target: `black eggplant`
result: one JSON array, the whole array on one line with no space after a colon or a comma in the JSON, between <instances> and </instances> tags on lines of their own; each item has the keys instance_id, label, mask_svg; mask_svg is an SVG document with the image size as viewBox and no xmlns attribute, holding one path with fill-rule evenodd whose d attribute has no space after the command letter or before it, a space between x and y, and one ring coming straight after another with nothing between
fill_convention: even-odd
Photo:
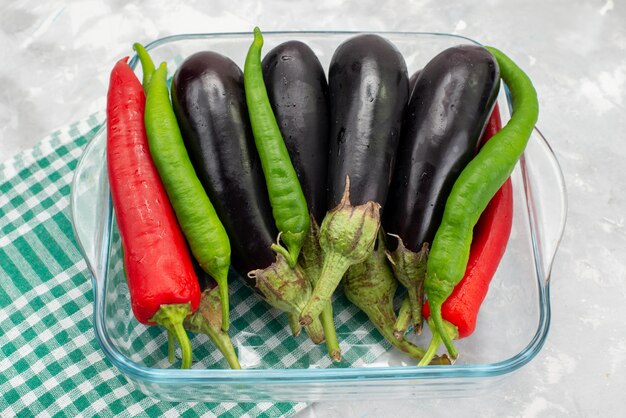
<instances>
[{"instance_id":1,"label":"black eggplant","mask_svg":"<svg viewBox=\"0 0 626 418\"><path fill-rule=\"evenodd\" d=\"M330 210L323 220L320 230L320 243L324 255L320 278L314 289L313 296L301 314L301 323L305 324L320 313L349 267L365 261L372 251L380 224L380 208L384 205L392 172L404 109L408 99L408 75L404 59L394 45L378 35L358 35L346 41L339 46L332 57L329 72L329 83L331 122L328 174L328 206Z\"/></svg>"},{"instance_id":2,"label":"black eggplant","mask_svg":"<svg viewBox=\"0 0 626 418\"><path fill-rule=\"evenodd\" d=\"M341 44L335 52L331 61L329 72L330 105L332 118L331 122L329 168L329 209L336 207L340 202L346 187L346 177L349 177L350 185L349 189L351 204L359 205L372 201L384 206L393 169L404 109L408 100L408 76L405 62L399 51L385 39L377 35L368 34L356 36Z\"/></svg>"},{"instance_id":3,"label":"black eggplant","mask_svg":"<svg viewBox=\"0 0 626 418\"><path fill-rule=\"evenodd\" d=\"M264 82L272 109L306 199L311 218L311 225L308 236L305 240L299 258L299 264L313 286L318 280L321 264L321 249L319 245L319 225L326 212L326 206L329 120L328 86L322 65L312 49L301 41L288 41L277 46L268 52L262 62ZM340 361L341 355L332 316L332 307L329 302L320 315L329 355L334 361Z\"/></svg>"},{"instance_id":4,"label":"black eggplant","mask_svg":"<svg viewBox=\"0 0 626 418\"><path fill-rule=\"evenodd\" d=\"M383 228L390 237L387 242L396 277L408 289L411 314L417 333L421 329L422 283L424 278L428 248L440 224L447 196L459 174L476 153L479 140L493 108L498 91L500 76L496 60L486 49L476 46L464 45L447 49L436 56L421 71L406 110L394 174L383 216Z\"/></svg>"},{"instance_id":5,"label":"black eggplant","mask_svg":"<svg viewBox=\"0 0 626 418\"><path fill-rule=\"evenodd\" d=\"M273 306L288 313L293 334L299 333L298 316L311 292L311 286L299 269L291 269L282 255L277 255L271 248L277 233L273 219L260 162L254 143L247 113L242 71L232 60L215 52L205 51L190 56L183 62L174 75L172 86L172 103L190 157L198 176L229 236L232 250L232 266ZM322 333L319 321L308 330L312 339L319 340Z\"/></svg>"},{"instance_id":6,"label":"black eggplant","mask_svg":"<svg viewBox=\"0 0 626 418\"><path fill-rule=\"evenodd\" d=\"M299 41L290 41L281 44L269 51L262 61L264 82L273 111L307 202L310 211L319 225L326 213L326 189L328 158L328 139L330 118L328 96L328 85L323 67L314 52L305 44Z\"/></svg>"},{"instance_id":7,"label":"black eggplant","mask_svg":"<svg viewBox=\"0 0 626 418\"><path fill-rule=\"evenodd\" d=\"M417 80L421 72L421 70L417 70L409 79L409 101L415 86L417 82Z\"/></svg>"}]
</instances>

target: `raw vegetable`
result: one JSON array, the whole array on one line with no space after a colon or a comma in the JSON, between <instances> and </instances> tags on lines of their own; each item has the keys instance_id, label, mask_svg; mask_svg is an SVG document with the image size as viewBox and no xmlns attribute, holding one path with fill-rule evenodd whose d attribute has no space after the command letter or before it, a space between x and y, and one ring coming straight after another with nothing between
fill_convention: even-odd
<instances>
[{"instance_id":1,"label":"raw vegetable","mask_svg":"<svg viewBox=\"0 0 626 418\"><path fill-rule=\"evenodd\" d=\"M241 367L230 338L227 332L221 329L221 313L222 311L217 282L205 272L194 259L194 267L201 292L201 298L199 306L195 313L185 319L184 325L186 329L192 332L206 334L212 342L220 351L232 369L241 369Z\"/></svg>"},{"instance_id":2,"label":"raw vegetable","mask_svg":"<svg viewBox=\"0 0 626 418\"><path fill-rule=\"evenodd\" d=\"M133 48L136 52L140 60L141 65L143 74L142 79L142 83L144 91L148 91L149 84L153 75L155 70L155 66L152 59L149 54L143 46L138 43L133 44Z\"/></svg>"},{"instance_id":3,"label":"raw vegetable","mask_svg":"<svg viewBox=\"0 0 626 418\"><path fill-rule=\"evenodd\" d=\"M307 203L308 209L318 223L322 221L327 209L327 191L328 141L330 118L329 108L328 85L321 63L311 48L300 41L290 41L278 45L267 53L262 62L263 78L272 111L287 149Z\"/></svg>"},{"instance_id":4,"label":"raw vegetable","mask_svg":"<svg viewBox=\"0 0 626 418\"><path fill-rule=\"evenodd\" d=\"M322 270L311 299L301 315L301 323L306 324L318 315L329 300L344 274L350 266L365 261L373 249L380 224L380 208L384 205L393 168L403 111L408 98L408 77L405 63L401 53L390 43L378 35L359 35L348 40L339 46L332 57L329 73L329 82L331 122L328 188L328 213L321 224L320 243L323 254Z\"/></svg>"},{"instance_id":5,"label":"raw vegetable","mask_svg":"<svg viewBox=\"0 0 626 418\"><path fill-rule=\"evenodd\" d=\"M313 286L319 278L321 263L321 249L319 245L319 226L326 212L326 191L329 125L330 119L328 97L328 86L322 65L310 47L300 41L288 41L277 46L268 52L262 62L264 82L272 109L307 202L311 220L311 225L300 254L299 264ZM335 361L340 361L341 355L334 326L331 302L329 301L320 315L329 356Z\"/></svg>"},{"instance_id":6,"label":"raw vegetable","mask_svg":"<svg viewBox=\"0 0 626 418\"><path fill-rule=\"evenodd\" d=\"M394 334L397 338L402 339L412 320L409 298L404 298L398 314L394 330ZM501 122L498 104L496 103L480 140L480 145L483 145L501 129ZM474 257L473 252L478 250L474 250L474 244L472 244L472 248L470 254L470 259ZM481 219L479 220L479 224L484 224L488 222L483 220L484 215L481 215ZM441 312L444 313L444 318L446 318L445 311L445 302ZM499 191L492 200L493 201L501 192ZM477 232L477 225L474 229L474 236ZM487 234L490 232L484 232L483 230L482 234ZM502 244L506 247L506 241ZM491 201L488 208L493 204ZM498 260L496 263L494 267L497 267ZM422 315L422 317L426 317L429 315ZM503 186L503 189L506 185L506 182ZM499 214L503 211L499 210ZM501 251L505 251L503 247ZM423 308L421 312L425 312ZM479 306L475 308L478 310ZM475 236L473 239L477 239Z\"/></svg>"},{"instance_id":7,"label":"raw vegetable","mask_svg":"<svg viewBox=\"0 0 626 418\"><path fill-rule=\"evenodd\" d=\"M291 269L282 254L276 254L272 249L277 232L272 215L259 157L255 147L247 112L242 71L232 60L218 53L206 51L191 55L180 66L173 77L172 86L172 101L185 143L199 179L210 198L229 236L232 247L232 265L264 299L273 306L288 313L293 335L299 334L298 316L311 292L311 285L303 276L299 268ZM306 331L317 342L323 341L323 332L319 321Z\"/></svg>"},{"instance_id":8,"label":"raw vegetable","mask_svg":"<svg viewBox=\"0 0 626 418\"><path fill-rule=\"evenodd\" d=\"M409 101L411 96L420 74L422 70L417 70L409 79Z\"/></svg>"},{"instance_id":9,"label":"raw vegetable","mask_svg":"<svg viewBox=\"0 0 626 418\"><path fill-rule=\"evenodd\" d=\"M455 360L458 354L450 336L446 331L441 312L442 305L462 278L465 272L468 260L473 228L490 200L510 175L525 148L538 116L538 102L536 92L529 78L512 60L495 48L486 47L497 59L503 81L508 86L512 99L512 115L507 125L484 145L476 156L465 168L457 179L447 200L441 224L435 235L427 265L427 274L424 286L431 311L431 319L434 326L433 337L442 339L450 356Z\"/></svg>"},{"instance_id":10,"label":"raw vegetable","mask_svg":"<svg viewBox=\"0 0 626 418\"><path fill-rule=\"evenodd\" d=\"M425 277L428 248L441 221L446 200L456 179L476 153L479 141L492 109L498 92L499 72L496 60L488 51L478 46L464 45L446 49L429 61L420 73L406 111L398 149L398 156L393 178L383 216L383 228L389 235L387 245L396 278L407 288L414 330L420 334L422 326L423 283Z\"/></svg>"},{"instance_id":11,"label":"raw vegetable","mask_svg":"<svg viewBox=\"0 0 626 418\"><path fill-rule=\"evenodd\" d=\"M512 227L513 205L513 197L511 181L509 177L491 200L474 228L470 254L466 270L463 278L455 287L450 296L442 305L442 312L445 328L452 339L463 338L472 334L476 326L476 321L480 307L487 293L489 284L495 273L506 248ZM485 137L489 138L500 130L500 117L496 106L493 113L486 131ZM429 356L434 355L439 345L438 340L434 338L424 359L424 364L428 364L427 360ZM428 318L431 312L427 301L423 309L424 318Z\"/></svg>"},{"instance_id":12,"label":"raw vegetable","mask_svg":"<svg viewBox=\"0 0 626 418\"><path fill-rule=\"evenodd\" d=\"M356 264L350 267L343 280L343 286L344 292L348 299L366 313L379 332L395 347L414 358L420 359L426 354L424 350L406 340L400 340L395 337L392 332L396 317L393 307L393 299L397 286L397 282L387 262L385 251L383 233L379 231L377 244L371 255L362 263ZM450 364L446 356L435 359L434 355L429 358L429 363L436 364Z\"/></svg>"},{"instance_id":13,"label":"raw vegetable","mask_svg":"<svg viewBox=\"0 0 626 418\"><path fill-rule=\"evenodd\" d=\"M204 271L211 275L218 283L222 305L222 328L225 332L229 326L229 299L227 278L230 261L230 243L225 230L212 204L197 177L188 155L170 102L167 81L167 66L163 62L151 77L146 97L145 126L151 155L156 166L179 223L194 256Z\"/></svg>"},{"instance_id":14,"label":"raw vegetable","mask_svg":"<svg viewBox=\"0 0 626 418\"><path fill-rule=\"evenodd\" d=\"M246 100L255 143L260 157L274 219L280 234L274 247L276 251L281 253L287 260L290 266L294 267L297 262L301 247L310 226L309 212L305 198L272 110L264 83L261 62L261 52L263 44L263 38L259 27L254 27L254 40L249 49L244 66L244 79ZM285 243L286 249L279 245L281 240Z\"/></svg>"},{"instance_id":15,"label":"raw vegetable","mask_svg":"<svg viewBox=\"0 0 626 418\"><path fill-rule=\"evenodd\" d=\"M113 205L122 242L125 269L133 312L138 321L148 325L159 324L167 329L169 342L176 338L182 350L182 368L190 368L192 360L191 345L182 325L184 319L198 308L200 300L200 291L186 243L177 223L175 216L149 152L144 123L145 96L141 84L125 59L119 61L112 70L107 98L107 165Z\"/></svg>"},{"instance_id":16,"label":"raw vegetable","mask_svg":"<svg viewBox=\"0 0 626 418\"><path fill-rule=\"evenodd\" d=\"M243 75L241 70L232 60L216 52L202 51L194 54L185 59L173 76L171 93L173 106L186 148L197 175L211 201L229 236L232 250L231 261L236 270L245 276L249 271L268 266L275 261L275 254L268 250L278 232L274 224L258 155L255 149L249 122L243 87Z\"/></svg>"}]
</instances>

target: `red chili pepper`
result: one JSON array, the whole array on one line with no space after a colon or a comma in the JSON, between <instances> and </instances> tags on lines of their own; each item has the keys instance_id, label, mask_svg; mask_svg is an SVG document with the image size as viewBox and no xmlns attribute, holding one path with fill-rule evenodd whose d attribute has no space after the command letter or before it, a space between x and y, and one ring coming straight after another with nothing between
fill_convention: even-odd
<instances>
[{"instance_id":1,"label":"red chili pepper","mask_svg":"<svg viewBox=\"0 0 626 418\"><path fill-rule=\"evenodd\" d=\"M477 316L481 305L487 293L489 284L495 273L506 248L512 227L513 199L511 180L509 178L494 196L482 214L473 231L473 236L468 263L464 277L455 287L451 294L442 306L442 315L445 320L456 328L454 337L458 339L471 335L475 329ZM501 123L499 110L496 104L480 143L485 142L501 129ZM427 319L430 315L430 309L427 301L423 308L423 316Z\"/></svg>"},{"instance_id":2,"label":"red chili pepper","mask_svg":"<svg viewBox=\"0 0 626 418\"><path fill-rule=\"evenodd\" d=\"M168 330L170 362L174 359L173 337L177 339L182 349L183 357L182 368L188 368L191 364L191 346L187 335L182 326L183 319L196 310L200 301L200 291L189 252L173 211L150 155L144 124L145 95L141 84L128 64L127 57L117 62L112 71L107 99L107 165L113 204L124 251L124 262L133 313L139 322L149 325L160 324Z\"/></svg>"}]
</instances>

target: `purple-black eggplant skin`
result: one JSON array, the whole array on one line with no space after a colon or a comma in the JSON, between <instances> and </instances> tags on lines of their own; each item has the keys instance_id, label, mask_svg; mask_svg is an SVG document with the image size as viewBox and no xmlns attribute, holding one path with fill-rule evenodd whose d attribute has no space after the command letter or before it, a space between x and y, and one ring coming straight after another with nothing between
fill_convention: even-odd
<instances>
[{"instance_id":1,"label":"purple-black eggplant skin","mask_svg":"<svg viewBox=\"0 0 626 418\"><path fill-rule=\"evenodd\" d=\"M269 267L277 258L271 247L278 234L273 219L264 177L252 134L246 104L242 71L232 60L216 52L204 51L188 57L175 73L172 86L172 102L188 153L198 176L229 236L232 251L231 264L245 279L249 271Z\"/></svg>"},{"instance_id":2,"label":"purple-black eggplant skin","mask_svg":"<svg viewBox=\"0 0 626 418\"><path fill-rule=\"evenodd\" d=\"M409 250L417 252L425 242L430 244L440 224L447 197L459 174L476 153L480 138L496 100L500 78L498 65L494 57L483 47L465 45L450 48L440 53L424 67L418 78L406 111L394 174L383 216L383 227L386 232L400 236ZM389 239L388 249L394 250L398 241Z\"/></svg>"},{"instance_id":3,"label":"purple-black eggplant skin","mask_svg":"<svg viewBox=\"0 0 626 418\"><path fill-rule=\"evenodd\" d=\"M326 184L327 178L329 121L328 86L324 70L318 58L309 46L299 41L288 41L277 46L268 52L262 62L264 81L272 108L311 213L319 225L326 213Z\"/></svg>"},{"instance_id":4,"label":"purple-black eggplant skin","mask_svg":"<svg viewBox=\"0 0 626 418\"><path fill-rule=\"evenodd\" d=\"M417 82L417 80L421 72L421 70L417 70L409 79L409 101L412 94L412 93Z\"/></svg>"},{"instance_id":5,"label":"purple-black eggplant skin","mask_svg":"<svg viewBox=\"0 0 626 418\"><path fill-rule=\"evenodd\" d=\"M332 57L329 72L330 111L331 117L328 192L328 210L338 205L344 192L346 176L350 177L350 200L352 205L360 205L372 200L384 206L392 173L401 126L403 112L407 103L409 91L406 63L397 48L379 35L356 35L340 45Z\"/></svg>"}]
</instances>

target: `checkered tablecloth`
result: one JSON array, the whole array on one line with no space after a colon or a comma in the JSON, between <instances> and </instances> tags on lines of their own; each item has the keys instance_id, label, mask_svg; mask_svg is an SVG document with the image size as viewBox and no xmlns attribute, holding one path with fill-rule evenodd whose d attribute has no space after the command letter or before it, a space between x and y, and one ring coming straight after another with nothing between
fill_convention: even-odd
<instances>
[{"instance_id":1,"label":"checkered tablecloth","mask_svg":"<svg viewBox=\"0 0 626 418\"><path fill-rule=\"evenodd\" d=\"M252 416L288 416L303 408L306 404L239 403L168 403L151 398L134 389L103 355L95 339L92 322L93 304L90 274L74 240L69 213L70 186L74 170L85 146L99 128L104 116L100 114L52 134L33 149L22 153L0 166L0 395L0 416L140 416L195 416L199 415Z\"/></svg>"},{"instance_id":2,"label":"checkered tablecloth","mask_svg":"<svg viewBox=\"0 0 626 418\"><path fill-rule=\"evenodd\" d=\"M105 119L103 114L96 114L86 120L53 133L34 148L18 155L0 166L0 416L166 416L289 416L306 407L305 403L168 403L151 398L134 389L104 355L95 339L92 320L93 298L89 270L76 245L70 220L69 208L70 186L75 168L85 147ZM343 366L371 361L390 347L355 307L346 305L337 310L338 331L358 325L369 349L365 351L351 350L348 341L344 341L347 355ZM281 335L278 345L293 349L294 341L288 332L277 334L274 329L274 338ZM268 327L277 325L270 321Z\"/></svg>"}]
</instances>

